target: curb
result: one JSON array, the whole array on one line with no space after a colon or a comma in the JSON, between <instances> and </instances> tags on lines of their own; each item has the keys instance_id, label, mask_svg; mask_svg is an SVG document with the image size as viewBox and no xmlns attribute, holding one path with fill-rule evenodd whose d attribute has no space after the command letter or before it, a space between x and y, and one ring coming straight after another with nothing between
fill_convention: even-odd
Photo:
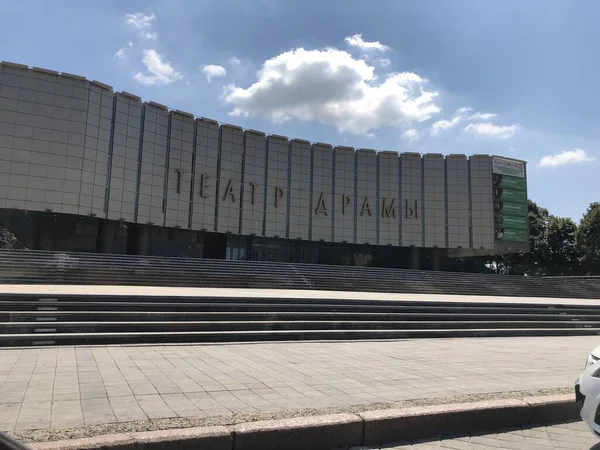
<instances>
[{"instance_id":1,"label":"curb","mask_svg":"<svg viewBox=\"0 0 600 450\"><path fill-rule=\"evenodd\" d=\"M572 395L556 395L431 406L337 414L245 423L229 426L202 427L106 435L88 438L29 444L31 450L176 450L269 450L273 449L300 450L325 450L365 445L384 445L391 442L440 437L454 434L469 433L567 421L579 418L580 407L575 403Z\"/></svg>"}]
</instances>

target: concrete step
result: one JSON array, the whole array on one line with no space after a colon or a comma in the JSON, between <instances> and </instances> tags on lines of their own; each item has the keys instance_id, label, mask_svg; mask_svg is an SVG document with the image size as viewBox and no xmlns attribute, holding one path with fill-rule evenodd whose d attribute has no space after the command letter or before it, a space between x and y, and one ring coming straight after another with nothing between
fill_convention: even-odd
<instances>
[{"instance_id":1,"label":"concrete step","mask_svg":"<svg viewBox=\"0 0 600 450\"><path fill-rule=\"evenodd\" d=\"M101 333L47 333L25 334L0 334L0 346L20 346L58 344L63 345L158 343L209 342L281 341L298 340L346 340L428 338L467 337L546 336L600 335L600 328L563 329L559 328L522 328L520 329L479 329L457 330L439 329L417 330L317 330L224 331L213 332L209 331L159 332L123 332Z\"/></svg>"},{"instance_id":2,"label":"concrete step","mask_svg":"<svg viewBox=\"0 0 600 450\"><path fill-rule=\"evenodd\" d=\"M147 309L155 311L171 311L180 310L200 312L205 311L260 311L269 312L292 311L332 311L361 312L370 311L383 313L404 311L421 312L448 312L467 311L479 313L492 313L500 311L508 313L561 314L600 314L600 307L551 305L484 303L392 301L364 301L346 300L332 301L328 299L319 301L308 299L225 299L185 298L179 297L175 300L164 297L149 300L145 297L130 297L114 296L111 300L99 299L94 296L80 296L72 299L28 299L0 300L0 311L22 311L35 310L43 306L51 306L58 309L88 311L143 311Z\"/></svg>"},{"instance_id":3,"label":"concrete step","mask_svg":"<svg viewBox=\"0 0 600 450\"><path fill-rule=\"evenodd\" d=\"M414 312L408 311L383 313L379 312L311 311L206 311L199 312L193 311L64 311L54 307L49 307L41 310L31 311L0 311L0 322L18 322L27 323L49 321L71 322L92 321L132 322L177 321L315 321L325 320L362 322L367 321L412 321L416 322L429 321L438 321L451 322L460 321L497 322L520 321L544 321L548 322L577 321L600 321L600 311L596 314L510 314L499 311L494 314L463 312L446 313L442 312Z\"/></svg>"},{"instance_id":4,"label":"concrete step","mask_svg":"<svg viewBox=\"0 0 600 450\"><path fill-rule=\"evenodd\" d=\"M48 309L29 311L0 311L0 322L35 322L51 320L56 321L99 321L104 320L116 322L157 321L216 321L220 320L233 321L317 321L321 320L354 321L449 321L541 321L600 321L600 310L594 314L556 313L552 314L520 313L508 313L498 310L494 313L462 312L413 312L409 310L397 312L372 312L368 311L358 312L330 311L171 311L64 311L54 307Z\"/></svg>"},{"instance_id":5,"label":"concrete step","mask_svg":"<svg viewBox=\"0 0 600 450\"><path fill-rule=\"evenodd\" d=\"M527 277L456 273L358 267L215 260L184 258L174 258L35 251L1 251L0 256L0 283L14 283L93 284L171 286L281 288L413 293L502 295L521 296L600 298L600 277Z\"/></svg>"},{"instance_id":6,"label":"concrete step","mask_svg":"<svg viewBox=\"0 0 600 450\"><path fill-rule=\"evenodd\" d=\"M600 328L600 321L589 322L585 321L516 321L493 322L481 321L457 321L453 322L439 321L282 321L192 321L114 322L96 321L74 322L7 322L0 323L0 328L6 334L69 333L147 332L172 332L205 331L225 332L234 331L242 332L263 331L293 331L366 330L456 330L487 329L559 329Z\"/></svg>"}]
</instances>

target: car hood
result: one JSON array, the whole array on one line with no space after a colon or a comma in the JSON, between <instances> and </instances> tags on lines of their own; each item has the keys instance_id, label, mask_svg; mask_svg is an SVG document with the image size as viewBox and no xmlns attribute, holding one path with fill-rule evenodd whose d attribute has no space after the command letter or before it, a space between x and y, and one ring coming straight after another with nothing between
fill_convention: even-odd
<instances>
[{"instance_id":1,"label":"car hood","mask_svg":"<svg viewBox=\"0 0 600 450\"><path fill-rule=\"evenodd\" d=\"M599 358L600 360L600 345L598 345L590 352L595 358Z\"/></svg>"}]
</instances>

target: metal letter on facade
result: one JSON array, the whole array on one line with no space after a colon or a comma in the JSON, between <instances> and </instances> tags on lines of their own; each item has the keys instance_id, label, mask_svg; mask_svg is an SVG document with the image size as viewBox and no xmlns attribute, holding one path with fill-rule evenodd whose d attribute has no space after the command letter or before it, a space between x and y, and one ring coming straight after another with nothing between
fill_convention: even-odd
<instances>
[{"instance_id":1,"label":"metal letter on facade","mask_svg":"<svg viewBox=\"0 0 600 450\"><path fill-rule=\"evenodd\" d=\"M367 211L368 215L368 216L372 216L372 211L371 213L368 197L365 197L361 210L360 215L363 216L364 212Z\"/></svg>"},{"instance_id":2,"label":"metal letter on facade","mask_svg":"<svg viewBox=\"0 0 600 450\"><path fill-rule=\"evenodd\" d=\"M256 189L257 185L254 183L250 183L251 187L251 204L255 204L255 197Z\"/></svg>"},{"instance_id":3,"label":"metal letter on facade","mask_svg":"<svg viewBox=\"0 0 600 450\"><path fill-rule=\"evenodd\" d=\"M321 213L325 215L327 217L328 213L323 193L321 193L319 198L315 212L316 216L317 215Z\"/></svg>"},{"instance_id":4,"label":"metal letter on facade","mask_svg":"<svg viewBox=\"0 0 600 450\"><path fill-rule=\"evenodd\" d=\"M391 200L388 207L387 202L388 198L383 198L382 207L382 217L391 217L395 218L396 216L395 199L391 199Z\"/></svg>"},{"instance_id":5,"label":"metal letter on facade","mask_svg":"<svg viewBox=\"0 0 600 450\"><path fill-rule=\"evenodd\" d=\"M405 215L407 219L414 218L414 219L418 219L418 201L416 200L405 200Z\"/></svg>"},{"instance_id":6,"label":"metal letter on facade","mask_svg":"<svg viewBox=\"0 0 600 450\"><path fill-rule=\"evenodd\" d=\"M342 194L342 214L345 214L346 212L346 208L349 204L350 206L350 197L344 194Z\"/></svg>"},{"instance_id":7,"label":"metal letter on facade","mask_svg":"<svg viewBox=\"0 0 600 450\"><path fill-rule=\"evenodd\" d=\"M279 187L275 187L275 207L278 207L280 199L282 199L284 195L284 191L283 189Z\"/></svg>"},{"instance_id":8,"label":"metal letter on facade","mask_svg":"<svg viewBox=\"0 0 600 450\"><path fill-rule=\"evenodd\" d=\"M230 179L225 190L225 193L222 200L226 200L228 196L232 202L235 202L235 195L233 187L233 180Z\"/></svg>"},{"instance_id":9,"label":"metal letter on facade","mask_svg":"<svg viewBox=\"0 0 600 450\"><path fill-rule=\"evenodd\" d=\"M208 185L208 180L210 177L206 174L201 174L200 183L200 196L203 198L208 198L209 196L207 191Z\"/></svg>"}]
</instances>

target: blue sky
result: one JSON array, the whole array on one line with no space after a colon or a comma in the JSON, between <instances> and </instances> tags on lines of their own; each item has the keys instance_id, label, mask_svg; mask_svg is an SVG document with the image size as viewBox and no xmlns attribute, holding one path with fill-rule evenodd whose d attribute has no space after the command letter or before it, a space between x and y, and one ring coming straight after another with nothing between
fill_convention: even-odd
<instances>
[{"instance_id":1,"label":"blue sky","mask_svg":"<svg viewBox=\"0 0 600 450\"><path fill-rule=\"evenodd\" d=\"M2 4L0 36L0 59L79 74L178 109L247 128L336 145L428 153L498 154L528 161L529 196L552 213L579 220L590 202L600 201L599 101L600 37L600 3L593 0L416 1L294 0L237 0L71 1L21 0Z\"/></svg>"}]
</instances>

